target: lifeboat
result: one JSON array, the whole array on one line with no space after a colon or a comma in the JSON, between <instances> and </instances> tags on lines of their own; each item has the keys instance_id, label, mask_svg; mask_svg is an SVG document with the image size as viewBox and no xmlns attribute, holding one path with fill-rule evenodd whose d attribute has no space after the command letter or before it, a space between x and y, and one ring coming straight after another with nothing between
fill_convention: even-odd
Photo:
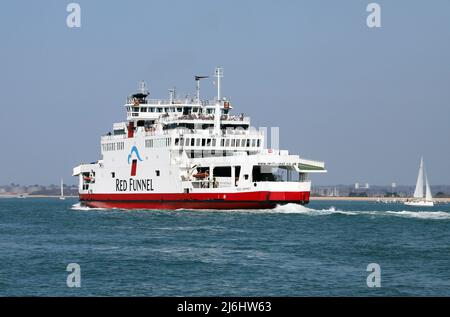
<instances>
[{"instance_id":1,"label":"lifeboat","mask_svg":"<svg viewBox=\"0 0 450 317\"><path fill-rule=\"evenodd\" d=\"M208 177L209 176L209 172L207 171L205 172L200 172L193 175L194 178L199 179L204 179Z\"/></svg>"}]
</instances>

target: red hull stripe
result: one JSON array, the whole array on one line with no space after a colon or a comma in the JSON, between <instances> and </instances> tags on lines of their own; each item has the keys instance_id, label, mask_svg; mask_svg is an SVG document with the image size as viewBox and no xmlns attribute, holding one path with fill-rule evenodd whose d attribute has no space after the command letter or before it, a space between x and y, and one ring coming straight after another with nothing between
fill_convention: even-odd
<instances>
[{"instance_id":1,"label":"red hull stripe","mask_svg":"<svg viewBox=\"0 0 450 317\"><path fill-rule=\"evenodd\" d=\"M201 193L179 194L168 193L166 194L80 194L80 199L82 203L90 207L111 208L138 209L254 209L263 208L261 209L273 208L279 204L293 203L300 204L307 204L309 201L310 192L265 192L225 193Z\"/></svg>"}]
</instances>

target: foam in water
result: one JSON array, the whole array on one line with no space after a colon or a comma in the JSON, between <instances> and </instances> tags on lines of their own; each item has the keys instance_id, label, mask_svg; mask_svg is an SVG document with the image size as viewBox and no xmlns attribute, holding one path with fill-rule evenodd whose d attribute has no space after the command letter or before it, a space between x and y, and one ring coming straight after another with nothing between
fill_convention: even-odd
<instances>
[{"instance_id":1,"label":"foam in water","mask_svg":"<svg viewBox=\"0 0 450 317\"><path fill-rule=\"evenodd\" d=\"M388 211L385 213L392 215L403 217L415 218L424 219L450 219L450 213L441 211L434 211L430 212L426 211Z\"/></svg>"},{"instance_id":2,"label":"foam in water","mask_svg":"<svg viewBox=\"0 0 450 317\"><path fill-rule=\"evenodd\" d=\"M72 205L71 209L74 210L82 211L99 210L107 210L109 209L103 208L94 208L86 206L84 206L79 202L73 205Z\"/></svg>"},{"instance_id":3,"label":"foam in water","mask_svg":"<svg viewBox=\"0 0 450 317\"><path fill-rule=\"evenodd\" d=\"M338 210L333 206L327 209L318 210L295 204L289 204L285 205L281 205L276 207L272 212L277 213L296 213L314 216L338 214L353 216L363 215L378 216L392 216L408 218L427 219L450 219L450 213L442 211L378 211L374 210L370 211L348 211Z\"/></svg>"},{"instance_id":4,"label":"foam in water","mask_svg":"<svg viewBox=\"0 0 450 317\"><path fill-rule=\"evenodd\" d=\"M378 211L374 210L368 211L346 211L337 209L333 206L331 206L327 209L314 209L298 204L288 204L284 205L280 205L273 209L259 210L209 210L193 210L179 209L172 212L213 212L228 213L232 212L237 213L256 213L260 214L265 213L292 214L300 214L310 216L324 216L337 214L351 216L391 216L407 218L443 220L450 219L450 213L442 211L409 211L405 210L401 211ZM80 203L72 205L72 210L86 211L95 210L110 210L105 208L93 208L81 205Z\"/></svg>"},{"instance_id":5,"label":"foam in water","mask_svg":"<svg viewBox=\"0 0 450 317\"><path fill-rule=\"evenodd\" d=\"M285 205L280 205L275 208L274 208L272 212L277 213L296 213L310 215L322 215L339 214L352 215L356 214L355 212L338 210L333 206L327 209L322 209L320 210L309 208L305 206L297 204L287 204Z\"/></svg>"}]
</instances>

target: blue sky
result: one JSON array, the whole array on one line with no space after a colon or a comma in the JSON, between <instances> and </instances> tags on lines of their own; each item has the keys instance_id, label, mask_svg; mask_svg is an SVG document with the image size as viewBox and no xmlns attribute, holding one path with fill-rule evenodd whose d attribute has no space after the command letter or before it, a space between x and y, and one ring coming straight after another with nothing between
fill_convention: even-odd
<instances>
[{"instance_id":1,"label":"blue sky","mask_svg":"<svg viewBox=\"0 0 450 317\"><path fill-rule=\"evenodd\" d=\"M254 126L280 126L282 147L306 157L325 161L330 173L313 177L315 184L337 184L358 182L414 184L421 153L425 158L431 184L450 184L450 1L376 1L381 5L382 28L368 29L366 22L368 0L337 1L77 1L81 7L81 29L69 29L66 25L66 5L72 1L2 1L0 12L0 129L1 134L0 183L58 183L60 177L73 184L72 166L100 158L100 136L110 130L113 122L121 121L125 116L122 106L126 96L136 90L138 80L146 79L153 97L167 97L169 88L176 86L179 94L194 94L193 74L211 74L217 64L224 67L223 93L230 97L237 112L244 112L252 116ZM204 82L203 96L214 95L214 85Z\"/></svg>"}]
</instances>

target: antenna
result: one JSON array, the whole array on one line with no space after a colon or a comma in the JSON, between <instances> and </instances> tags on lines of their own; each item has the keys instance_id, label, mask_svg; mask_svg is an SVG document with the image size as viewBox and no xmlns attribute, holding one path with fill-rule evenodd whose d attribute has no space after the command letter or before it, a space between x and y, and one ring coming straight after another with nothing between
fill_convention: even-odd
<instances>
[{"instance_id":1,"label":"antenna","mask_svg":"<svg viewBox=\"0 0 450 317\"><path fill-rule=\"evenodd\" d=\"M221 91L220 90L220 82L221 82L220 78L223 78L223 68L221 67L216 67L215 72L215 76L217 79L217 99L219 102L221 97L220 95Z\"/></svg>"},{"instance_id":2,"label":"antenna","mask_svg":"<svg viewBox=\"0 0 450 317\"><path fill-rule=\"evenodd\" d=\"M138 92L145 95L148 95L149 93L148 89L146 87L146 82L143 80L141 80L139 84L139 87Z\"/></svg>"},{"instance_id":3,"label":"antenna","mask_svg":"<svg viewBox=\"0 0 450 317\"><path fill-rule=\"evenodd\" d=\"M176 97L176 89L175 87L171 89L169 89L170 103L172 104L174 100Z\"/></svg>"},{"instance_id":4,"label":"antenna","mask_svg":"<svg viewBox=\"0 0 450 317\"><path fill-rule=\"evenodd\" d=\"M196 86L196 100L199 104L200 102L200 80L206 78L210 77L208 76L195 76Z\"/></svg>"}]
</instances>

